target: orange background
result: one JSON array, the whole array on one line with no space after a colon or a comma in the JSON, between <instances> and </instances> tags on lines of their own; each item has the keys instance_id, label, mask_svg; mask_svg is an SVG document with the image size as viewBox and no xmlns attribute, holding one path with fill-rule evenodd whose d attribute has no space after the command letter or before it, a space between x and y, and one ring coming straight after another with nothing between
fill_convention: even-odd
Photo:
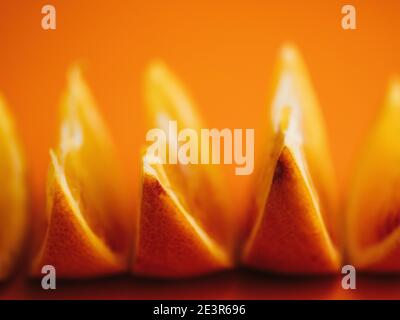
<instances>
[{"instance_id":1,"label":"orange background","mask_svg":"<svg viewBox=\"0 0 400 320\"><path fill-rule=\"evenodd\" d=\"M400 1L319 1L172 1L36 1L10 0L0 2L0 90L5 96L15 117L25 148L33 194L34 207L39 210L43 209L46 172L49 160L48 149L56 145L58 133L58 108L68 66L77 60L85 66L85 75L115 140L134 199L138 182L139 148L143 145L145 132L141 85L143 70L152 58L162 58L183 81L190 91L209 127L255 128L257 133L263 126L262 114L267 102L267 89L271 83L272 72L278 50L285 41L293 41L299 48L307 64L324 113L340 190L344 195L354 160L366 134L381 105L389 77L400 70ZM357 31L346 31L341 28L341 6L349 2L357 9ZM57 9L57 31L44 31L41 27L41 7L49 2ZM232 200L238 198L246 188L250 178L234 176L231 171Z\"/></svg>"}]
</instances>

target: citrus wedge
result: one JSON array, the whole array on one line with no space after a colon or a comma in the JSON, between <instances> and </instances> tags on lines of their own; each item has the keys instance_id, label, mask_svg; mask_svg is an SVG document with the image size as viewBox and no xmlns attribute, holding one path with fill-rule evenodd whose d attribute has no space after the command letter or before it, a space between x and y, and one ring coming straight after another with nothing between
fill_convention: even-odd
<instances>
[{"instance_id":1,"label":"citrus wedge","mask_svg":"<svg viewBox=\"0 0 400 320\"><path fill-rule=\"evenodd\" d=\"M370 135L355 171L353 184L349 195L346 228L346 241L350 262L360 270L376 272L400 272L400 144L399 140L400 134L400 78L394 77L390 84L384 107Z\"/></svg>"},{"instance_id":2,"label":"citrus wedge","mask_svg":"<svg viewBox=\"0 0 400 320\"><path fill-rule=\"evenodd\" d=\"M260 178L253 193L257 195L253 200L250 214L254 217L253 225L243 251L243 261L248 266L268 271L305 274L335 272L338 268L340 258L333 242L334 226L334 193L333 172L329 156L326 137L318 104L304 65L296 49L290 45L284 47L280 53L278 67L273 90L274 94L269 120L263 157L257 165Z\"/></svg>"},{"instance_id":3,"label":"citrus wedge","mask_svg":"<svg viewBox=\"0 0 400 320\"><path fill-rule=\"evenodd\" d=\"M193 276L218 270L231 265L230 252L232 244L229 215L225 201L222 178L217 169L210 165L178 164L167 164L146 150L143 157L141 205L133 268L134 272L148 276L169 277L178 277ZM145 94L150 126L162 129L169 138L164 142L169 151L173 152L180 146L178 140L170 137L168 126L170 120L176 121L178 130L182 128L200 129L202 125L193 105L180 83L162 63L154 62L147 71L145 81ZM208 150L200 150L207 154Z\"/></svg>"},{"instance_id":4,"label":"citrus wedge","mask_svg":"<svg viewBox=\"0 0 400 320\"><path fill-rule=\"evenodd\" d=\"M24 164L22 158L19 142L16 135L16 131L11 116L7 111L4 99L0 95L0 177L2 184L0 191L0 281L6 279L12 271L16 260L20 255L21 246L25 235L27 215L26 206L26 188L24 174Z\"/></svg>"},{"instance_id":5,"label":"citrus wedge","mask_svg":"<svg viewBox=\"0 0 400 320\"><path fill-rule=\"evenodd\" d=\"M127 265L127 256L129 248L129 221L124 209L122 195L123 189L111 140L106 128L95 107L96 106L77 66L70 70L68 77L68 88L62 102L60 141L57 151L50 151L51 159L48 179L47 200L47 226L42 245L33 265L33 274L39 274L43 265L55 266L58 277L71 278L93 277L112 274L123 271Z\"/></svg>"}]
</instances>

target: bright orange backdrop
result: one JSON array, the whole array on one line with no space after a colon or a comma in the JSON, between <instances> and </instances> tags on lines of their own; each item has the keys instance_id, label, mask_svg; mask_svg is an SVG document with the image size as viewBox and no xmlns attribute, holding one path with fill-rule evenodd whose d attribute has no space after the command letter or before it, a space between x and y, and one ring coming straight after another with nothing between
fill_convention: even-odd
<instances>
[{"instance_id":1,"label":"bright orange backdrop","mask_svg":"<svg viewBox=\"0 0 400 320\"><path fill-rule=\"evenodd\" d=\"M44 186L49 159L48 150L55 145L58 133L58 109L61 92L65 85L66 70L72 62L81 61L85 67L85 75L115 139L134 198L137 187L137 174L139 149L144 141L143 106L141 98L141 79L146 64L153 58L162 58L186 84L210 127L256 128L256 134L264 123L260 117L267 102L267 93L277 52L283 42L289 40L297 44L307 63L325 116L340 189L343 194L358 150L381 104L389 77L400 70L400 1L333 1L291 1L287 0L271 1L83 1L35 1L15 0L0 2L0 90L5 96L16 119L26 151L36 208L41 208L44 202ZM41 27L41 7L49 2L57 8L57 31L44 31ZM344 31L341 27L341 7L349 2L357 8L357 31ZM249 181L249 177L236 177L231 174L233 199L237 199Z\"/></svg>"}]
</instances>

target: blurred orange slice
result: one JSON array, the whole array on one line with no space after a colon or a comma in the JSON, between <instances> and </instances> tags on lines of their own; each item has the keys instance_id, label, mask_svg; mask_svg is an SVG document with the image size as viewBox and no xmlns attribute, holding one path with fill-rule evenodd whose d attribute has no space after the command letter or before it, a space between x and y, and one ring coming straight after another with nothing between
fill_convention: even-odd
<instances>
[{"instance_id":1,"label":"blurred orange slice","mask_svg":"<svg viewBox=\"0 0 400 320\"><path fill-rule=\"evenodd\" d=\"M24 164L22 158L19 142L16 135L16 131L11 116L7 111L4 99L0 95L0 179L2 182L0 190L0 281L8 277L12 271L16 261L19 256L22 243L25 236L27 215L26 206L26 189L24 173Z\"/></svg>"},{"instance_id":2,"label":"blurred orange slice","mask_svg":"<svg viewBox=\"0 0 400 320\"><path fill-rule=\"evenodd\" d=\"M68 89L62 101L61 129L58 150L50 152L51 160L48 180L47 201L47 225L41 249L34 262L33 273L39 275L43 265L54 265L58 277L69 278L93 277L117 273L126 269L129 246L130 222L124 210L123 188L112 143L104 123L96 110L94 101L83 79L79 67L73 67L68 74Z\"/></svg>"},{"instance_id":3,"label":"blurred orange slice","mask_svg":"<svg viewBox=\"0 0 400 320\"><path fill-rule=\"evenodd\" d=\"M231 265L232 235L232 227L221 175L216 166L188 164L162 164L160 159L148 154L146 149L143 159L141 205L133 269L136 273L148 276L167 277L181 277L198 275L226 268ZM161 62L155 62L146 70L145 93L150 127L163 129L168 134L168 121L172 120L177 121L178 129L187 128L198 130L202 127L202 123L182 85ZM164 141L170 147L175 148L179 147L179 141ZM200 150L206 154L209 150Z\"/></svg>"},{"instance_id":4,"label":"blurred orange slice","mask_svg":"<svg viewBox=\"0 0 400 320\"><path fill-rule=\"evenodd\" d=\"M391 81L383 109L372 131L356 168L353 183L349 197L346 228L346 240L350 262L360 270L376 272L400 272L400 131L400 78L396 77Z\"/></svg>"},{"instance_id":5,"label":"blurred orange slice","mask_svg":"<svg viewBox=\"0 0 400 320\"><path fill-rule=\"evenodd\" d=\"M244 247L242 259L247 266L275 272L304 274L327 273L337 271L339 264L339 256L334 243L336 220L334 207L335 199L335 190L332 167L327 146L327 140L320 111L304 64L297 50L292 45L286 45L281 51L273 89L273 99L267 126L265 149L262 157L257 165L260 178L254 189L255 196L252 200L251 214L252 218L252 227Z\"/></svg>"}]
</instances>

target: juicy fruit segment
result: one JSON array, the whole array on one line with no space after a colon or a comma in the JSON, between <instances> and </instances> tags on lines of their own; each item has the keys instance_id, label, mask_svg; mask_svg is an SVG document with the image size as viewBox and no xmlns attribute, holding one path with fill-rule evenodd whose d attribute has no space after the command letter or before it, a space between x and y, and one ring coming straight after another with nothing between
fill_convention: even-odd
<instances>
[{"instance_id":1,"label":"juicy fruit segment","mask_svg":"<svg viewBox=\"0 0 400 320\"><path fill-rule=\"evenodd\" d=\"M271 131L266 133L266 146L263 158L260 162L259 173L260 179L255 188L255 197L252 204L251 213L254 217L253 226L244 248L243 260L246 265L261 269L279 272L302 273L324 273L337 271L339 264L339 257L332 239L335 233L333 170L330 163L325 133L322 124L322 118L303 63L295 48L286 45L281 52L274 90L275 94L270 112L270 124Z\"/></svg>"},{"instance_id":2,"label":"juicy fruit segment","mask_svg":"<svg viewBox=\"0 0 400 320\"><path fill-rule=\"evenodd\" d=\"M61 128L59 146L57 150L50 152L51 158L48 181L47 200L47 225L41 249L34 262L33 269L33 274L39 274L43 265L49 264L54 266L57 271L57 276L67 278L90 277L111 274L122 271L126 268L126 262L129 246L129 221L124 208L123 189L119 172L116 168L117 163L111 141L106 128L96 109L88 88L84 82L79 68L75 67L69 72L68 89L62 101Z\"/></svg>"},{"instance_id":3,"label":"juicy fruit segment","mask_svg":"<svg viewBox=\"0 0 400 320\"><path fill-rule=\"evenodd\" d=\"M336 244L339 238L338 226L338 218L336 215L336 205L337 201L336 188L334 176L333 165L328 146L328 140L324 125L324 120L308 71L304 62L298 51L294 46L289 44L284 46L281 50L275 76L276 81L272 93L274 97L271 110L272 128L276 128L280 115L279 110L289 107L292 108L293 115L297 120L298 124L296 129L298 133L294 139L300 139L301 147L311 180L318 194L319 204L321 207L321 213L331 236Z\"/></svg>"},{"instance_id":4,"label":"juicy fruit segment","mask_svg":"<svg viewBox=\"0 0 400 320\"><path fill-rule=\"evenodd\" d=\"M227 248L231 247L233 240L231 214L230 208L227 200L228 196L220 168L215 165L203 165L191 164L183 165L178 163L177 165L171 164L164 164L164 169L175 190L190 209L191 215L195 216L206 232ZM176 121L178 131L188 128L196 130L198 134L200 129L206 127L203 122L192 100L186 92L184 86L162 62L157 61L150 65L145 76L145 97L149 127L162 129L167 135L167 160L171 150L174 154L184 142L178 141L177 137L170 136L168 124L170 120ZM200 144L198 152L203 157L210 158L210 151L205 145Z\"/></svg>"},{"instance_id":5,"label":"juicy fruit segment","mask_svg":"<svg viewBox=\"0 0 400 320\"><path fill-rule=\"evenodd\" d=\"M232 247L232 236L230 220L222 185L222 179L217 168L205 165L161 164L159 158L155 158L146 151L143 160L141 207L133 269L136 273L162 277L180 277L197 275L225 268L231 264L230 257L230 251ZM185 128L198 129L202 127L200 119L196 114L191 101L184 91L181 84L166 68L163 64L157 62L150 66L146 76L145 97L148 108L150 125L163 129L168 134L168 120L177 121L178 129ZM173 152L178 148L180 142L173 138L164 142L169 150ZM200 150L206 154L209 150Z\"/></svg>"},{"instance_id":6,"label":"juicy fruit segment","mask_svg":"<svg viewBox=\"0 0 400 320\"><path fill-rule=\"evenodd\" d=\"M355 265L358 269L377 272L400 272L400 160L400 143L398 138L400 134L400 80L397 76L391 81L384 107L367 141L365 149L357 166L347 208L346 241L350 262Z\"/></svg>"},{"instance_id":7,"label":"juicy fruit segment","mask_svg":"<svg viewBox=\"0 0 400 320\"><path fill-rule=\"evenodd\" d=\"M134 270L142 275L153 275L161 277L178 277L191 276L210 272L229 266L229 259L222 247L211 238L185 208L183 203L175 192L175 188L171 184L162 165L155 164L144 157L143 162L143 178L141 212L139 238L136 248L136 258Z\"/></svg>"},{"instance_id":8,"label":"juicy fruit segment","mask_svg":"<svg viewBox=\"0 0 400 320\"><path fill-rule=\"evenodd\" d=\"M0 95L0 179L2 184L0 190L0 280L7 278L11 272L20 253L20 249L25 235L27 215L26 208L26 188L24 174L24 167L19 142L16 136L14 124L6 109L5 101Z\"/></svg>"}]
</instances>

